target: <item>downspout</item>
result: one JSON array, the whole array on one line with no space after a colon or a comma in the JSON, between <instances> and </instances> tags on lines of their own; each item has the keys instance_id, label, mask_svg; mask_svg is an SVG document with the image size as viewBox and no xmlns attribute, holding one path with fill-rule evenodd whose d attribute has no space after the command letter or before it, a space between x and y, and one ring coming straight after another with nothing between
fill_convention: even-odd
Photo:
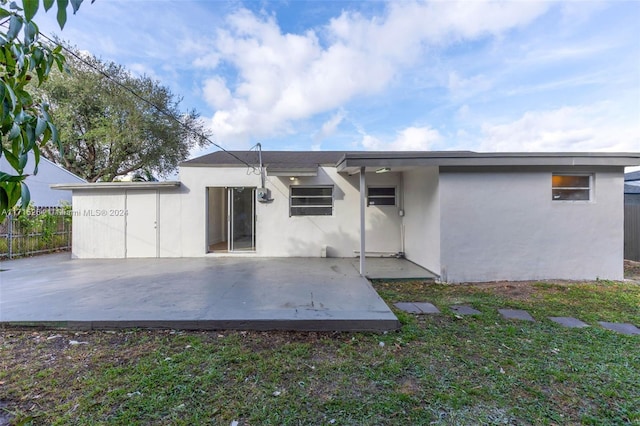
<instances>
[{"instance_id":1,"label":"downspout","mask_svg":"<svg viewBox=\"0 0 640 426\"><path fill-rule=\"evenodd\" d=\"M265 188L265 176L263 164L262 159L262 155L261 144L257 142L256 146L258 150L259 164L260 168L261 186L261 188Z\"/></svg>"},{"instance_id":2,"label":"downspout","mask_svg":"<svg viewBox=\"0 0 640 426\"><path fill-rule=\"evenodd\" d=\"M403 258L405 255L405 229L404 218L405 214L404 207L404 172L399 172L399 180L398 203L398 213L401 218L400 236L401 238L401 252L400 254Z\"/></svg>"},{"instance_id":3,"label":"downspout","mask_svg":"<svg viewBox=\"0 0 640 426\"><path fill-rule=\"evenodd\" d=\"M365 211L366 207L365 202L366 182L365 177L365 167L360 167L360 184L359 188L360 192L360 275L364 277L366 272L365 263L366 250L365 249Z\"/></svg>"}]
</instances>

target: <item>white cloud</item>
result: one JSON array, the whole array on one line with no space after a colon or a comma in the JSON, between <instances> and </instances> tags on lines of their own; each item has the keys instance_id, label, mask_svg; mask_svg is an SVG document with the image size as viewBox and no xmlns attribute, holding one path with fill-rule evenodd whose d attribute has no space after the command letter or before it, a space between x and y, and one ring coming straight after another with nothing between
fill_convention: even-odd
<instances>
[{"instance_id":1,"label":"white cloud","mask_svg":"<svg viewBox=\"0 0 640 426\"><path fill-rule=\"evenodd\" d=\"M326 138L334 134L338 127L342 122L346 116L346 112L343 110L341 110L336 113L324 123L321 127L320 131L314 135L314 139L317 143Z\"/></svg>"},{"instance_id":2,"label":"white cloud","mask_svg":"<svg viewBox=\"0 0 640 426\"><path fill-rule=\"evenodd\" d=\"M340 107L356 96L378 93L387 87L399 73L424 58L426 45L441 47L453 42L489 35L498 35L510 29L527 24L546 11L549 6L546 2L464 1L460 2L391 2L382 16L366 17L358 13L346 12L333 19L318 33L310 30L303 34L283 33L273 16L258 16L244 9L228 16L225 28L218 32L212 57L235 70L237 77L235 85L226 87L233 99L233 103L217 111L212 118L213 131L225 140L277 135L287 131L292 122ZM483 82L477 77L469 80L459 79L458 84L469 87ZM207 97L214 107L219 104L218 97Z\"/></svg>"},{"instance_id":3,"label":"white cloud","mask_svg":"<svg viewBox=\"0 0 640 426\"><path fill-rule=\"evenodd\" d=\"M203 94L205 99L209 104L218 109L224 109L232 106L233 102L231 93L227 87L226 83L220 76L215 76L204 81Z\"/></svg>"},{"instance_id":4,"label":"white cloud","mask_svg":"<svg viewBox=\"0 0 640 426\"><path fill-rule=\"evenodd\" d=\"M616 121L616 112L611 110L611 105L607 103L584 107L566 107L550 110L528 111L515 121L502 124L486 123L482 125L482 141L479 147L480 151L523 151L528 152L543 151L637 151L640 146L640 124Z\"/></svg>"},{"instance_id":5,"label":"white cloud","mask_svg":"<svg viewBox=\"0 0 640 426\"><path fill-rule=\"evenodd\" d=\"M127 69L135 75L140 76L146 76L151 78L155 80L159 80L158 76L154 69L150 67L145 64L139 63L128 64Z\"/></svg>"},{"instance_id":6,"label":"white cloud","mask_svg":"<svg viewBox=\"0 0 640 426\"><path fill-rule=\"evenodd\" d=\"M459 75L459 73L453 71L449 73L448 83L448 87L454 99L464 99L472 97L482 92L489 90L492 85L488 78L482 75L477 75L469 78L465 78Z\"/></svg>"},{"instance_id":7,"label":"white cloud","mask_svg":"<svg viewBox=\"0 0 640 426\"><path fill-rule=\"evenodd\" d=\"M381 151L385 150L398 151L414 151L429 150L433 149L434 145L442 141L442 136L437 130L425 125L425 127L409 127L397 132L395 139L389 142L385 142L378 138L364 133L361 143L362 147L367 150L372 150Z\"/></svg>"}]
</instances>

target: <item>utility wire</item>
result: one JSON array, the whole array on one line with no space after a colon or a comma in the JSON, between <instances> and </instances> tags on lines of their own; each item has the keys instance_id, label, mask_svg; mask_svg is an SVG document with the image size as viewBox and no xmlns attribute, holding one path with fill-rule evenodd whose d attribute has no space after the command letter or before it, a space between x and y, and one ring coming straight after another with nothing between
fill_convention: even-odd
<instances>
[{"instance_id":1,"label":"utility wire","mask_svg":"<svg viewBox=\"0 0 640 426\"><path fill-rule=\"evenodd\" d=\"M183 128L201 138L204 139L219 149L247 166L254 169L255 167L210 139L207 135L201 134L185 125L182 121L169 112L160 107L144 97L131 88L123 84L115 79L107 73L90 63L63 44L57 42L40 31L38 35L40 35L51 43L58 45L65 51L87 66L93 69L99 73L104 77L111 81L137 98L156 109L157 111L178 123ZM6 20L0 24L5 27L7 20Z\"/></svg>"},{"instance_id":2,"label":"utility wire","mask_svg":"<svg viewBox=\"0 0 640 426\"><path fill-rule=\"evenodd\" d=\"M227 150L220 145L211 140L208 136L201 134L185 125L182 121L169 112L160 107L144 97L131 88L118 81L104 71L98 68L61 43L58 43L46 35L40 32L40 35L50 42L61 46L63 50L71 55L81 62L98 72L104 77L111 81L137 98L151 106L164 115L178 123L182 127L188 131L193 133L197 136L206 140L214 146L236 159L248 167L254 167L231 152Z\"/></svg>"}]
</instances>

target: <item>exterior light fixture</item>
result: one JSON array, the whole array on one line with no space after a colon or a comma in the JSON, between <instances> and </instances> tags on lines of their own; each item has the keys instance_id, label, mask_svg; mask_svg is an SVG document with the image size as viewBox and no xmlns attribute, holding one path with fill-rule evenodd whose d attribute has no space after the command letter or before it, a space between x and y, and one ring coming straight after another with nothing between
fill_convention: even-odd
<instances>
[{"instance_id":1,"label":"exterior light fixture","mask_svg":"<svg viewBox=\"0 0 640 426\"><path fill-rule=\"evenodd\" d=\"M289 179L291 181L295 181L296 178L294 176L290 176Z\"/></svg>"},{"instance_id":2,"label":"exterior light fixture","mask_svg":"<svg viewBox=\"0 0 640 426\"><path fill-rule=\"evenodd\" d=\"M381 168L375 171L377 172L374 173L379 173L377 174L389 172L392 170L388 167L383 167L385 168Z\"/></svg>"}]
</instances>

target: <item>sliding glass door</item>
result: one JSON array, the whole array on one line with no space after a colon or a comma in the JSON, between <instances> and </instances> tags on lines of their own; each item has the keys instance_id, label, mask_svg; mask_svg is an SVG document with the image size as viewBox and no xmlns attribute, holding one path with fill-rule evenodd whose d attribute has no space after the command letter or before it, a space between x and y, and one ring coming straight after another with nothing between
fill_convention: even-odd
<instances>
[{"instance_id":1,"label":"sliding glass door","mask_svg":"<svg viewBox=\"0 0 640 426\"><path fill-rule=\"evenodd\" d=\"M229 210L228 214L229 220L229 251L255 251L255 188L249 187L233 187L228 189L228 206Z\"/></svg>"}]
</instances>

